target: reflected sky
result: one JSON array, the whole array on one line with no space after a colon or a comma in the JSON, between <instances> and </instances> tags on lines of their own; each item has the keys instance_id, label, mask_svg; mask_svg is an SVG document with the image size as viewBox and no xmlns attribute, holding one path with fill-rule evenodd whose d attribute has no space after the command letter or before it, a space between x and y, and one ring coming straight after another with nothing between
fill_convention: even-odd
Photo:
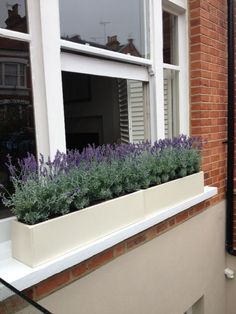
<instances>
[{"instance_id":1,"label":"reflected sky","mask_svg":"<svg viewBox=\"0 0 236 314\"><path fill-rule=\"evenodd\" d=\"M18 14L22 17L24 17L26 15L25 4L25 0L0 0L0 27L2 28L6 28L6 24L5 22L8 17L8 10L12 10L12 6L16 4L18 4ZM11 27L10 29L12 29Z\"/></svg>"},{"instance_id":2,"label":"reflected sky","mask_svg":"<svg viewBox=\"0 0 236 314\"><path fill-rule=\"evenodd\" d=\"M137 49L142 53L144 49L144 14L143 12L144 0L85 0L60 0L61 37L80 35L80 38L89 42L94 42L103 45L107 43L107 36L112 36L117 35L117 40L122 44L127 43L128 39L132 38Z\"/></svg>"}]
</instances>

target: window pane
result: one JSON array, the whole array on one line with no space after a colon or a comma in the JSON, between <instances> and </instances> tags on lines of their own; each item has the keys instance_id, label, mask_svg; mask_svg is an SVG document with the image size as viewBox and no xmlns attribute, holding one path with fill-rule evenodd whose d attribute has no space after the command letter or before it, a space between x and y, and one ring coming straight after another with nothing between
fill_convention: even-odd
<instances>
[{"instance_id":1,"label":"window pane","mask_svg":"<svg viewBox=\"0 0 236 314\"><path fill-rule=\"evenodd\" d=\"M20 76L20 87L25 87L25 76Z\"/></svg>"},{"instance_id":2,"label":"window pane","mask_svg":"<svg viewBox=\"0 0 236 314\"><path fill-rule=\"evenodd\" d=\"M102 144L112 143L139 142L148 139L148 131L146 118L147 112L147 107L144 83L139 81L121 79L65 72L63 72L63 89L67 147L70 149L76 148L81 149L89 144L101 145Z\"/></svg>"},{"instance_id":3,"label":"window pane","mask_svg":"<svg viewBox=\"0 0 236 314\"><path fill-rule=\"evenodd\" d=\"M23 293L20 294L20 291L6 282L2 279L0 278L1 291L0 294L0 304L1 314L8 314L12 313L23 314L34 314L51 313L37 303L30 299Z\"/></svg>"},{"instance_id":4,"label":"window pane","mask_svg":"<svg viewBox=\"0 0 236 314\"><path fill-rule=\"evenodd\" d=\"M148 15L147 0L99 0L99 5L97 0L60 0L61 38L82 44L89 45L122 53L147 58L149 57L148 36L148 24L147 17Z\"/></svg>"},{"instance_id":5,"label":"window pane","mask_svg":"<svg viewBox=\"0 0 236 314\"><path fill-rule=\"evenodd\" d=\"M27 72L27 89L24 90L15 88L17 76L10 76L5 75L5 83L13 87L5 88L0 86L0 121L1 119L0 128L0 184L5 184L10 190L11 188L8 172L5 164L7 160L6 156L9 154L15 159L23 157L29 152L34 153L36 152L35 145L35 135L33 109L31 79L30 68ZM0 61L2 59L6 60L8 65L12 63L11 59L23 59L20 61L30 64L29 47L27 43L1 38L0 39ZM1 203L0 206L0 218L5 211ZM13 67L10 67L6 70L13 71ZM13 65L19 68L21 63Z\"/></svg>"},{"instance_id":6,"label":"window pane","mask_svg":"<svg viewBox=\"0 0 236 314\"><path fill-rule=\"evenodd\" d=\"M178 91L179 87L178 78L178 72L173 70L165 69L164 70L164 104L165 126L165 137L172 138L170 137L178 136L179 134L179 96Z\"/></svg>"},{"instance_id":7,"label":"window pane","mask_svg":"<svg viewBox=\"0 0 236 314\"><path fill-rule=\"evenodd\" d=\"M27 31L26 7L26 1L24 0L16 0L12 1L6 0L1 0L0 3L0 28L2 28L17 31L26 33Z\"/></svg>"},{"instance_id":8,"label":"window pane","mask_svg":"<svg viewBox=\"0 0 236 314\"><path fill-rule=\"evenodd\" d=\"M169 13L164 11L163 14L163 57L164 63L178 65L178 48L177 27L177 17Z\"/></svg>"},{"instance_id":9,"label":"window pane","mask_svg":"<svg viewBox=\"0 0 236 314\"><path fill-rule=\"evenodd\" d=\"M17 63L5 63L5 75L13 75L17 76Z\"/></svg>"},{"instance_id":10,"label":"window pane","mask_svg":"<svg viewBox=\"0 0 236 314\"><path fill-rule=\"evenodd\" d=\"M2 72L2 63L0 63L0 85L4 84L3 83L2 78L3 73Z\"/></svg>"},{"instance_id":11,"label":"window pane","mask_svg":"<svg viewBox=\"0 0 236 314\"><path fill-rule=\"evenodd\" d=\"M19 64L19 73L22 77L24 75L25 65L23 64Z\"/></svg>"},{"instance_id":12,"label":"window pane","mask_svg":"<svg viewBox=\"0 0 236 314\"><path fill-rule=\"evenodd\" d=\"M17 87L18 83L17 85L17 76L13 76L5 75L5 86L8 86Z\"/></svg>"}]
</instances>

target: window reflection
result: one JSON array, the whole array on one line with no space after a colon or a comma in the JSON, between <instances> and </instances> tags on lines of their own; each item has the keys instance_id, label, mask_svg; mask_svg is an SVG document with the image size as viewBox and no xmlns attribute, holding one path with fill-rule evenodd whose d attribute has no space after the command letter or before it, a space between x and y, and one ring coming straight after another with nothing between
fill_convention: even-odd
<instances>
[{"instance_id":1,"label":"window reflection","mask_svg":"<svg viewBox=\"0 0 236 314\"><path fill-rule=\"evenodd\" d=\"M7 154L11 155L13 159L21 158L25 156L28 152L35 153L35 135L33 113L30 64L29 47L27 43L4 38L0 38L0 184L6 185L10 188L8 173L5 165L7 158L6 159ZM0 217L3 212L0 207Z\"/></svg>"},{"instance_id":2,"label":"window reflection","mask_svg":"<svg viewBox=\"0 0 236 314\"><path fill-rule=\"evenodd\" d=\"M165 121L164 119L165 125L165 137L168 138L179 136L179 97L178 93L179 89L179 76L178 71L168 69L164 69L164 113Z\"/></svg>"},{"instance_id":3,"label":"window reflection","mask_svg":"<svg viewBox=\"0 0 236 314\"><path fill-rule=\"evenodd\" d=\"M97 47L135 56L149 58L148 31L148 23L147 19L148 13L147 0L98 0L100 1L92 0L60 0L61 38L78 43Z\"/></svg>"},{"instance_id":4,"label":"window reflection","mask_svg":"<svg viewBox=\"0 0 236 314\"><path fill-rule=\"evenodd\" d=\"M163 57L164 63L178 65L178 52L177 39L177 17L169 13L164 11L163 14Z\"/></svg>"},{"instance_id":5,"label":"window reflection","mask_svg":"<svg viewBox=\"0 0 236 314\"><path fill-rule=\"evenodd\" d=\"M24 0L1 0L0 3L0 28L2 28L17 31L26 33L27 31L26 9L26 1Z\"/></svg>"},{"instance_id":6,"label":"window reflection","mask_svg":"<svg viewBox=\"0 0 236 314\"><path fill-rule=\"evenodd\" d=\"M146 93L143 82L141 81L123 79L67 72L62 72L64 107L65 118L66 140L68 149L82 149L89 144L101 145L111 143L126 143L133 142L138 143L148 139L148 127L146 119L148 107Z\"/></svg>"}]
</instances>

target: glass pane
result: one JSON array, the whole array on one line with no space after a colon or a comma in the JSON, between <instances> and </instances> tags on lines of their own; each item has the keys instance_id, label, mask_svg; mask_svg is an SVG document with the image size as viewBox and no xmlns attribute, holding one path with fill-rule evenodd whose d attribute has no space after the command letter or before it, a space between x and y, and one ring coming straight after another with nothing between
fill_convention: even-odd
<instances>
[{"instance_id":1,"label":"glass pane","mask_svg":"<svg viewBox=\"0 0 236 314\"><path fill-rule=\"evenodd\" d=\"M23 64L19 64L20 73L18 74L23 75L24 75L24 73L25 65Z\"/></svg>"},{"instance_id":2,"label":"glass pane","mask_svg":"<svg viewBox=\"0 0 236 314\"><path fill-rule=\"evenodd\" d=\"M30 67L28 72L27 70L27 89L24 90L16 88L18 76L5 76L5 85L9 86L8 88L0 87L0 106L1 110L0 137L0 184L6 185L8 189L12 189L9 180L9 175L5 164L7 160L6 156L9 154L15 159L23 157L29 152L34 153L36 152L35 143L35 133L33 111L31 76ZM29 46L28 43L8 39L4 38L0 38L0 57L7 59L7 64L12 64L11 60L20 59L19 61L24 62L30 66ZM2 204L0 202L0 217L6 214ZM22 63L18 63L17 67Z\"/></svg>"},{"instance_id":3,"label":"glass pane","mask_svg":"<svg viewBox=\"0 0 236 314\"><path fill-rule=\"evenodd\" d=\"M0 280L0 313L3 314L13 314L11 313L20 314L37 314L41 313L50 314L50 312L38 304L33 301L29 299L23 294L7 283L1 279Z\"/></svg>"},{"instance_id":4,"label":"glass pane","mask_svg":"<svg viewBox=\"0 0 236 314\"><path fill-rule=\"evenodd\" d=\"M17 63L5 63L5 75L13 75L17 76Z\"/></svg>"},{"instance_id":5,"label":"glass pane","mask_svg":"<svg viewBox=\"0 0 236 314\"><path fill-rule=\"evenodd\" d=\"M178 72L173 70L165 69L164 70L164 99L165 131L165 137L170 138L174 137L179 135L179 98L178 91L179 87L178 78Z\"/></svg>"},{"instance_id":6,"label":"glass pane","mask_svg":"<svg viewBox=\"0 0 236 314\"><path fill-rule=\"evenodd\" d=\"M3 83L2 78L3 73L2 72L2 63L0 63L0 85L4 84Z\"/></svg>"},{"instance_id":7,"label":"glass pane","mask_svg":"<svg viewBox=\"0 0 236 314\"><path fill-rule=\"evenodd\" d=\"M93 46L135 56L149 58L149 49L148 44L149 30L147 18L148 16L148 0L99 0L99 2L96 0L60 0L60 11L61 37L64 39L79 43Z\"/></svg>"},{"instance_id":8,"label":"glass pane","mask_svg":"<svg viewBox=\"0 0 236 314\"><path fill-rule=\"evenodd\" d=\"M24 87L25 85L25 76L20 76L20 87Z\"/></svg>"},{"instance_id":9,"label":"glass pane","mask_svg":"<svg viewBox=\"0 0 236 314\"><path fill-rule=\"evenodd\" d=\"M66 133L67 149L82 149L89 144L99 145L113 143L139 142L148 139L149 134L147 130L147 120L146 122L147 108L145 90L143 82L137 81L89 75L66 72L62 73Z\"/></svg>"},{"instance_id":10,"label":"glass pane","mask_svg":"<svg viewBox=\"0 0 236 314\"><path fill-rule=\"evenodd\" d=\"M177 17L169 13L164 11L163 14L163 57L164 63L178 65L178 51L177 22Z\"/></svg>"},{"instance_id":11,"label":"glass pane","mask_svg":"<svg viewBox=\"0 0 236 314\"><path fill-rule=\"evenodd\" d=\"M26 7L26 1L24 0L1 0L0 3L0 28L2 28L17 31L26 33L27 31Z\"/></svg>"},{"instance_id":12,"label":"glass pane","mask_svg":"<svg viewBox=\"0 0 236 314\"><path fill-rule=\"evenodd\" d=\"M17 78L18 77L14 76L5 75L5 86L8 86L17 87L18 83L17 85Z\"/></svg>"}]
</instances>

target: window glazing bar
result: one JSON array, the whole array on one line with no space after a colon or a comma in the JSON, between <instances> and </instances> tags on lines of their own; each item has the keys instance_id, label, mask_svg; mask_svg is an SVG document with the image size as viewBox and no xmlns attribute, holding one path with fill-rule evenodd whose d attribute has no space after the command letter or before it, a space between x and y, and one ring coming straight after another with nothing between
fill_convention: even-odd
<instances>
[{"instance_id":1,"label":"window glazing bar","mask_svg":"<svg viewBox=\"0 0 236 314\"><path fill-rule=\"evenodd\" d=\"M2 37L10 39L14 39L22 41L29 42L31 41L31 35L24 33L10 30L6 29L0 28L0 37Z\"/></svg>"},{"instance_id":2,"label":"window glazing bar","mask_svg":"<svg viewBox=\"0 0 236 314\"><path fill-rule=\"evenodd\" d=\"M62 49L69 50L69 51L82 53L92 55L99 57L102 57L119 61L141 65L147 65L147 66L152 64L151 60L146 59L129 55L121 54L120 53L107 50L99 48L81 44L70 42L66 40L61 39L60 41L61 47Z\"/></svg>"}]
</instances>

